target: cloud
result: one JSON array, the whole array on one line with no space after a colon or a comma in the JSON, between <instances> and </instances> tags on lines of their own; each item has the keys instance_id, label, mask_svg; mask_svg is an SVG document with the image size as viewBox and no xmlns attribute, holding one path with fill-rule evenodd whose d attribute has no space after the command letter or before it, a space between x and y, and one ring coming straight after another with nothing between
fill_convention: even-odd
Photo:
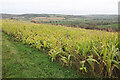
<instances>
[{"instance_id":1,"label":"cloud","mask_svg":"<svg viewBox=\"0 0 120 80\"><path fill-rule=\"evenodd\" d=\"M7 13L32 13L30 12L37 13L56 13L71 14L86 14L99 13L103 13L103 14L107 13L108 14L112 14L116 13L117 15L118 9L118 1L120 0L4 0L0 1L2 8L2 12Z\"/></svg>"}]
</instances>

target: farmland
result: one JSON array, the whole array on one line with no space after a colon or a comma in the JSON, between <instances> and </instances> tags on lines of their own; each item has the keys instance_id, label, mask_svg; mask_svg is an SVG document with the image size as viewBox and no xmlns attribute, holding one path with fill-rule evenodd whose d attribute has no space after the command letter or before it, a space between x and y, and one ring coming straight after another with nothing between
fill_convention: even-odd
<instances>
[{"instance_id":1,"label":"farmland","mask_svg":"<svg viewBox=\"0 0 120 80\"><path fill-rule=\"evenodd\" d=\"M77 78L79 77L84 78L83 76L79 76L74 69L72 70L71 70L67 68L65 68L58 63L54 62L51 62L48 55L46 55L47 53L48 52L43 50L41 51L40 51L34 48L32 48L27 45L23 45L21 42L17 41L16 40L15 38L11 37L4 33L2 33L2 54L3 52L2 57L3 57L2 62L2 77L5 78Z\"/></svg>"},{"instance_id":2,"label":"farmland","mask_svg":"<svg viewBox=\"0 0 120 80\"><path fill-rule=\"evenodd\" d=\"M31 47L41 51L42 50L47 51L45 54L49 56L51 61L54 62L58 62L63 66L69 68L76 69L77 72L80 73L87 75L90 75L96 77L118 77L120 73L120 57L118 45L118 33L116 32L111 32L96 30L87 30L82 28L76 27L69 27L58 25L45 24L41 23L37 24L25 21L19 20L3 20L2 23L2 30L3 32L19 41L25 45L29 45ZM49 18L50 20L53 19L57 19L62 20L65 18ZM117 25L116 22L115 25ZM40 52L39 55L41 54Z\"/></svg>"},{"instance_id":3,"label":"farmland","mask_svg":"<svg viewBox=\"0 0 120 80\"><path fill-rule=\"evenodd\" d=\"M77 15L79 16L75 15L77 16L73 15L69 15L53 14L28 14L18 15L2 14L3 18L8 19L23 20L32 22L37 23L51 24L54 25L64 25L70 27L78 27L87 29L91 29L104 30L111 32L113 32L118 31L118 27L117 25L119 24L118 20L118 16L116 15Z\"/></svg>"}]
</instances>

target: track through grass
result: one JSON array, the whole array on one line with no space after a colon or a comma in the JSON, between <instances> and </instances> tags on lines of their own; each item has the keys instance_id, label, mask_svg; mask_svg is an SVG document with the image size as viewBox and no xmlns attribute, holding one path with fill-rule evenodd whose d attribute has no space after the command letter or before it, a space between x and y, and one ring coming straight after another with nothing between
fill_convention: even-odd
<instances>
[{"instance_id":1,"label":"track through grass","mask_svg":"<svg viewBox=\"0 0 120 80\"><path fill-rule=\"evenodd\" d=\"M2 64L2 68L3 72L2 74L3 78L69 78L82 77L78 75L75 70L68 69L55 62L50 62L49 56L47 55L45 51L39 51L33 48L31 48L27 45L24 45L20 42L15 41L15 39L2 32L2 59L3 57Z\"/></svg>"}]
</instances>

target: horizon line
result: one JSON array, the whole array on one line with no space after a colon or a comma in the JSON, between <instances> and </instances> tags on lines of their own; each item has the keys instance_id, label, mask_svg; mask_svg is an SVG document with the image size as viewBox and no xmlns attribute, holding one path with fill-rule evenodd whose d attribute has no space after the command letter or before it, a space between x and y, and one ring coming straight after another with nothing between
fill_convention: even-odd
<instances>
[{"instance_id":1,"label":"horizon line","mask_svg":"<svg viewBox=\"0 0 120 80\"><path fill-rule=\"evenodd\" d=\"M50 14L48 15L52 14L65 15L120 15L117 13L99 13L87 14L68 14L56 13L8 13L0 12L0 14L7 14L18 15L31 14Z\"/></svg>"}]
</instances>

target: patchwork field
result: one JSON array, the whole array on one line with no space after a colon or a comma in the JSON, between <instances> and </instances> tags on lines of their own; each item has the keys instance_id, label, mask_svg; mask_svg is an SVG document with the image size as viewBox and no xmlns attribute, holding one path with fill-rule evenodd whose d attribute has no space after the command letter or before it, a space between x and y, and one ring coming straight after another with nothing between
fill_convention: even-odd
<instances>
[{"instance_id":1,"label":"patchwork field","mask_svg":"<svg viewBox=\"0 0 120 80\"><path fill-rule=\"evenodd\" d=\"M53 25L62 25L70 27L77 27L86 29L90 29L94 30L92 29L101 30L105 30L109 32L117 32L118 30L118 23L119 25L118 19L118 15L69 15L53 14L30 14L16 15L6 14L2 14L3 18L4 20L4 18L7 19L22 20L28 21L36 23L52 24Z\"/></svg>"}]
</instances>

